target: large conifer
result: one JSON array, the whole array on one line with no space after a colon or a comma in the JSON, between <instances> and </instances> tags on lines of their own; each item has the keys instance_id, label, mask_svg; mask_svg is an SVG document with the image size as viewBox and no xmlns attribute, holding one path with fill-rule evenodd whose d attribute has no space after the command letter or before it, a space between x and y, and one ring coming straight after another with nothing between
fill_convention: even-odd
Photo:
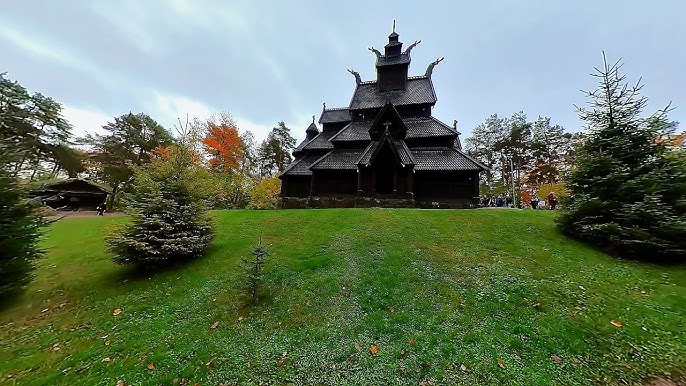
<instances>
[{"instance_id":1,"label":"large conifer","mask_svg":"<svg viewBox=\"0 0 686 386\"><path fill-rule=\"evenodd\" d=\"M645 119L641 114L648 100L640 94L642 85L628 86L624 75L620 74L621 62L609 66L604 56L604 66L592 75L600 80L597 90L586 93L589 99L587 108L578 108L580 118L587 125L588 137L577 156L573 170L567 177L566 182L571 195L566 210L558 221L565 234L596 244L609 253L625 257L664 262L674 262L686 259L686 171L683 160L683 154L669 149L663 140L664 136L674 129L675 124L666 120L667 108Z\"/></svg>"}]
</instances>

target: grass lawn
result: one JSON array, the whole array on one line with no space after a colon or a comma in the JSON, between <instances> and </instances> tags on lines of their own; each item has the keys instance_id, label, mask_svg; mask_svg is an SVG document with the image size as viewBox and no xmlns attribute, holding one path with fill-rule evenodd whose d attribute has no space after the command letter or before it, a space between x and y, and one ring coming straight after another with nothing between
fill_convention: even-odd
<instances>
[{"instance_id":1,"label":"grass lawn","mask_svg":"<svg viewBox=\"0 0 686 386\"><path fill-rule=\"evenodd\" d=\"M217 385L304 384L314 385L421 384L513 385L638 384L662 375L682 373L686 368L686 267L665 267L617 260L560 235L553 226L553 213L543 211L473 210L346 209L340 210L216 211L216 237L207 257L154 275L142 275L113 264L102 243L109 224L126 218L67 218L52 225L46 235L47 255L41 260L36 279L23 296L0 310L0 384L39 385L115 385L120 379L130 385L185 384ZM259 306L249 306L239 262L256 242L261 229L272 253ZM379 347L375 356L370 351L372 345Z\"/></svg>"}]
</instances>

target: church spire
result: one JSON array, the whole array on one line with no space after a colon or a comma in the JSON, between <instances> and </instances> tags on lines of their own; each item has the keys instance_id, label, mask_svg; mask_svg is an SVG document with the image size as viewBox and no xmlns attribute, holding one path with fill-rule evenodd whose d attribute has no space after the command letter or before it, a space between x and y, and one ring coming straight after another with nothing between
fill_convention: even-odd
<instances>
[{"instance_id":1,"label":"church spire","mask_svg":"<svg viewBox=\"0 0 686 386\"><path fill-rule=\"evenodd\" d=\"M399 35L395 31L395 19L393 22L393 28L392 32L388 37L389 41L385 48L385 57L395 57L400 55L402 50L402 42L399 41Z\"/></svg>"}]
</instances>

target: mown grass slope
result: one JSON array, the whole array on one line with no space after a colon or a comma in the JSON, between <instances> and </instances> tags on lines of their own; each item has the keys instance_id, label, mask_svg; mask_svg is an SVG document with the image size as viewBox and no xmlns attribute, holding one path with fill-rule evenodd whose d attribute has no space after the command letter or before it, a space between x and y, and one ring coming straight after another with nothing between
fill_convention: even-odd
<instances>
[{"instance_id":1,"label":"mown grass slope","mask_svg":"<svg viewBox=\"0 0 686 386\"><path fill-rule=\"evenodd\" d=\"M44 244L48 251L37 272L37 279L22 297L2 309L0 320L0 383L28 385L66 384L115 385L119 379L133 385L182 384L223 385L294 384L326 385L449 384L567 385L640 383L659 375L678 373L686 367L686 268L657 266L614 259L560 235L553 225L553 213L543 211L342 209L338 210L230 211L215 212L217 236L207 257L155 274L142 274L113 264L102 243L109 224L126 218L68 218L51 225ZM272 252L259 306L249 306L239 257L248 255L261 231ZM370 351L371 345L379 347L375 356Z\"/></svg>"}]
</instances>

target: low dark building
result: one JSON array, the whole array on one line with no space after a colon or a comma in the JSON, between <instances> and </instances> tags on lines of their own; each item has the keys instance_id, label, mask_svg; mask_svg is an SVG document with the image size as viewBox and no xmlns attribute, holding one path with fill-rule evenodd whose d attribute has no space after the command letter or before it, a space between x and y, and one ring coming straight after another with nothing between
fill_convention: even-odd
<instances>
[{"instance_id":1,"label":"low dark building","mask_svg":"<svg viewBox=\"0 0 686 386\"><path fill-rule=\"evenodd\" d=\"M78 178L71 178L45 184L41 188L32 190L30 196L46 205L55 209L84 210L95 210L96 206L106 202L107 196L112 193L106 188L94 182Z\"/></svg>"},{"instance_id":2,"label":"low dark building","mask_svg":"<svg viewBox=\"0 0 686 386\"><path fill-rule=\"evenodd\" d=\"M470 207L478 205L479 187L479 173L486 167L463 152L455 122L450 127L432 116L432 109L437 100L431 77L434 68L443 58L430 63L424 75L407 76L411 60L410 51L420 42L415 42L403 51L398 35L393 31L383 54L374 48L369 49L375 53L377 80L363 82L358 72L347 70L356 77L356 89L347 108L324 108L320 117L321 131L313 121L306 130L306 138L293 152L295 159L280 176L282 180L281 194L285 207L310 206L361 206L371 201L377 205L394 205L401 200L407 206L427 206Z\"/></svg>"}]
</instances>

